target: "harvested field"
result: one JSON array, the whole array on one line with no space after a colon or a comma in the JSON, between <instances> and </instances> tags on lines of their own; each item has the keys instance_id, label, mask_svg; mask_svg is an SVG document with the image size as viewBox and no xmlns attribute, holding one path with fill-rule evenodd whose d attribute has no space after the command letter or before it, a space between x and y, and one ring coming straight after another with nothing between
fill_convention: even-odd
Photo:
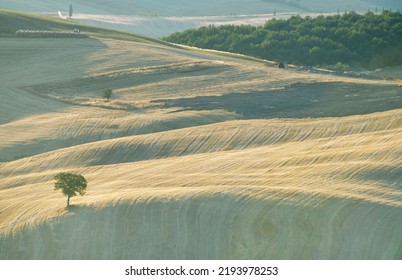
<instances>
[{"instance_id":1,"label":"harvested field","mask_svg":"<svg viewBox=\"0 0 402 280\"><path fill-rule=\"evenodd\" d=\"M56 39L52 40L30 39L30 45L13 38L1 38L0 43L0 77L1 87L0 121L0 259L402 259L402 178L401 174L402 140L402 107L400 82L388 80L367 80L267 68L264 61L236 55L163 45L152 42L92 38L87 40ZM76 172L84 175L89 183L86 196L72 198L70 208L65 208L66 197L54 190L54 174L64 171ZM113 96L109 103L100 96L104 88L113 88Z\"/></svg>"}]
</instances>

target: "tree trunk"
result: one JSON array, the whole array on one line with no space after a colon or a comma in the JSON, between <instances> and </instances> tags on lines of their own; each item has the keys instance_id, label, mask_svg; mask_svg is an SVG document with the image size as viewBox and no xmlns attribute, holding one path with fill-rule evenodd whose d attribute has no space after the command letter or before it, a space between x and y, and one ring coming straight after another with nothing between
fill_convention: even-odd
<instances>
[{"instance_id":1,"label":"tree trunk","mask_svg":"<svg viewBox=\"0 0 402 280\"><path fill-rule=\"evenodd\" d=\"M70 203L70 196L68 196L67 201L67 209L69 207Z\"/></svg>"}]
</instances>

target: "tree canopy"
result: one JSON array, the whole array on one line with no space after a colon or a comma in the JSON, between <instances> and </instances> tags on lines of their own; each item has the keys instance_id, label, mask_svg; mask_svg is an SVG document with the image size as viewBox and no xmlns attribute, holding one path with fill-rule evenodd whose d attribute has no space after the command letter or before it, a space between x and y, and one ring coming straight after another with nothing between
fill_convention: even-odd
<instances>
[{"instance_id":1,"label":"tree canopy","mask_svg":"<svg viewBox=\"0 0 402 280\"><path fill-rule=\"evenodd\" d=\"M113 90L109 88L105 89L104 89L102 93L103 98L107 100L108 101L110 101L110 97L111 98L113 94Z\"/></svg>"},{"instance_id":2,"label":"tree canopy","mask_svg":"<svg viewBox=\"0 0 402 280\"><path fill-rule=\"evenodd\" d=\"M377 68L402 64L402 14L398 12L383 11L380 15L370 12L363 15L352 12L341 15L310 17L293 16L287 20L275 19L267 21L265 25L256 27L248 25L234 26L235 25L211 26L203 27L173 34L163 39L170 42L203 48L240 53L270 60L284 61L298 65L321 66L349 65Z\"/></svg>"},{"instance_id":3,"label":"tree canopy","mask_svg":"<svg viewBox=\"0 0 402 280\"><path fill-rule=\"evenodd\" d=\"M55 190L59 190L59 188L66 197L67 195L67 207L69 207L70 203L70 198L76 196L77 194L81 195L81 196L85 194L85 191L87 186L87 182L85 178L81 175L80 174L68 173L62 173L55 174L54 179L56 180L55 185Z\"/></svg>"}]
</instances>

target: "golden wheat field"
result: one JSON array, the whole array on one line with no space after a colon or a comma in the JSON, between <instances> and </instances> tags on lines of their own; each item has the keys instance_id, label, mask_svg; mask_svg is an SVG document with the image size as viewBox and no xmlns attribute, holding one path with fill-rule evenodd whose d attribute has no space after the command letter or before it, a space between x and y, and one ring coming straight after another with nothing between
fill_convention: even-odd
<instances>
[{"instance_id":1,"label":"golden wheat field","mask_svg":"<svg viewBox=\"0 0 402 280\"><path fill-rule=\"evenodd\" d=\"M265 62L243 56L161 44L107 39L29 39L1 38L0 43L0 140L0 259L402 259L402 86L397 81L369 80L316 74L267 67ZM73 197L70 209L65 208L66 197L54 189L54 175L62 170L83 174L89 182L85 196ZM101 95L104 88L112 88L114 93L109 103Z\"/></svg>"}]
</instances>

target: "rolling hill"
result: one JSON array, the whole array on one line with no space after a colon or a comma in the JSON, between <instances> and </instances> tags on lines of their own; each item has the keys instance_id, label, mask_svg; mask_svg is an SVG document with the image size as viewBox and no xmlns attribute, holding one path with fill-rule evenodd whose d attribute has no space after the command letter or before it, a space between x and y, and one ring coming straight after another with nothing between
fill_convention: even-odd
<instances>
[{"instance_id":1,"label":"rolling hill","mask_svg":"<svg viewBox=\"0 0 402 280\"><path fill-rule=\"evenodd\" d=\"M1 26L0 110L0 259L402 259L402 192L401 183L402 125L402 89L400 81L358 79L266 67L266 61L239 55L175 46L140 36L80 25L80 29L92 36L88 39L25 39L12 37L16 23L26 22L41 29L69 30L77 24L34 15L0 11L0 19L10 24ZM55 174L62 171L78 172L89 180L86 196L72 198L72 206L66 210L64 195L53 190ZM102 89L112 87L114 94L110 103L101 98Z\"/></svg>"},{"instance_id":2,"label":"rolling hill","mask_svg":"<svg viewBox=\"0 0 402 280\"><path fill-rule=\"evenodd\" d=\"M38 0L32 3L20 0L4 0L0 5L0 9L15 10L45 14L59 17L58 10L66 16L68 14L69 4L73 4L74 10L73 20L86 24L149 36L155 38L159 38L188 29L215 24L215 25L232 24L238 25L243 24L262 25L268 20L273 18L275 13L275 18L282 18L286 19L295 14L315 16L319 14L335 13L339 10L341 12L354 10L358 12L374 11L383 9L402 9L401 2L397 0L348 0L334 1L300 0L293 1L283 0L214 0L202 1L192 0L188 1L178 0L151 0L134 0L106 1L88 0L84 1L68 0L55 1L49 0Z\"/></svg>"}]
</instances>

